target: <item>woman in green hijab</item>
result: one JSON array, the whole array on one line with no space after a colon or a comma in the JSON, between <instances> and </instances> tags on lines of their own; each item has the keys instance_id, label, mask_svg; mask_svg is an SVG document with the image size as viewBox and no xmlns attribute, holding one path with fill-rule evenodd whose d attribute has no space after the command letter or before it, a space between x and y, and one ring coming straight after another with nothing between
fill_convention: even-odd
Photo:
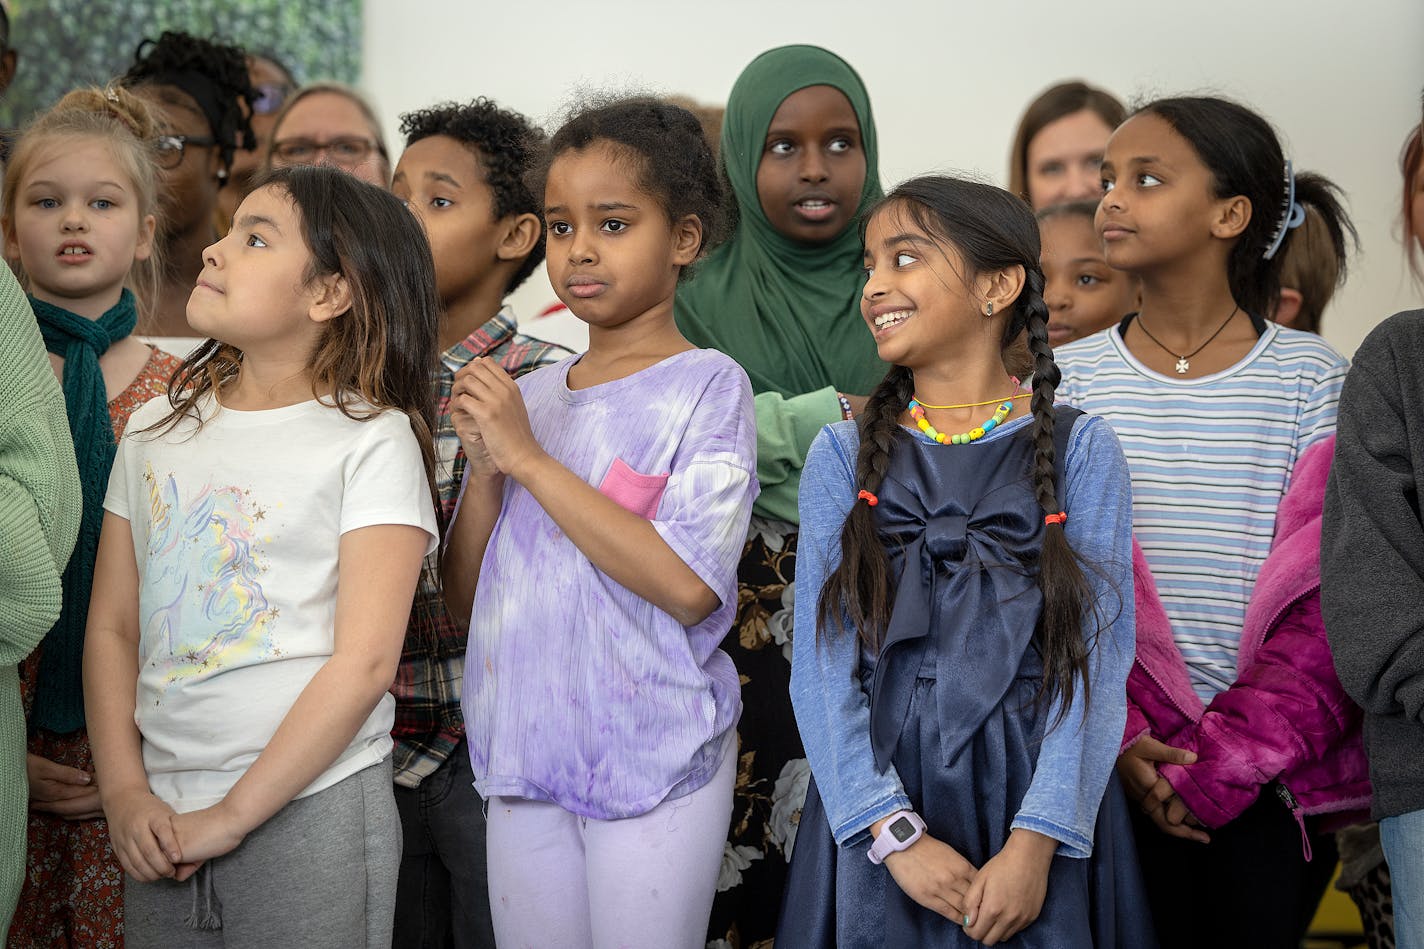
<instances>
[{"instance_id":1,"label":"woman in green hijab","mask_svg":"<svg viewBox=\"0 0 1424 949\"><path fill-rule=\"evenodd\" d=\"M744 366L756 393L760 496L739 571L739 608L736 622L724 645L742 676L744 710L739 725L739 764L728 853L708 936L744 947L773 937L796 825L809 774L789 699L793 585L799 475L809 444L824 425L844 418L887 372L858 310L863 278L857 218L880 194L874 122L864 83L846 62L822 48L799 45L773 49L757 57L742 73L729 96L719 152L737 202L740 219L733 237L713 253L675 300L677 325L692 343L726 352Z\"/></svg>"}]
</instances>

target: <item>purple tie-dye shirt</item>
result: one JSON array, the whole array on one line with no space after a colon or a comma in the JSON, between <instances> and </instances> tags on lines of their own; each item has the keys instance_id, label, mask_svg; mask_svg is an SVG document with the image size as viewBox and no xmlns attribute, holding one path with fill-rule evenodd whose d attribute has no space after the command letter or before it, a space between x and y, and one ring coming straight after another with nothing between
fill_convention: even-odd
<instances>
[{"instance_id":1,"label":"purple tie-dye shirt","mask_svg":"<svg viewBox=\"0 0 1424 949\"><path fill-rule=\"evenodd\" d=\"M549 801L587 818L614 819L643 814L664 800L691 793L709 780L720 763L725 737L740 713L740 683L732 661L717 646L730 627L737 606L736 571L758 486L755 477L755 427L750 382L735 361L713 350L691 350L617 381L571 391L565 381L576 356L519 378L534 434L547 453L625 507L651 519L662 538L720 598L720 605L704 622L689 628L597 570L523 487L507 481L503 507L486 551L471 619L462 702L472 766L480 794Z\"/></svg>"}]
</instances>

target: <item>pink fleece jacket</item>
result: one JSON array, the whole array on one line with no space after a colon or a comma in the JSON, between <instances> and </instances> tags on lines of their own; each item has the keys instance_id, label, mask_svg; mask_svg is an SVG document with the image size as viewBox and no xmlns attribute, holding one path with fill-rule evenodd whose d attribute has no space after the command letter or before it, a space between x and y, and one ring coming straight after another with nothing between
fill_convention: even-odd
<instances>
[{"instance_id":1,"label":"pink fleece jacket","mask_svg":"<svg viewBox=\"0 0 1424 949\"><path fill-rule=\"evenodd\" d=\"M1159 769L1193 814L1208 827L1219 827L1238 817L1257 799L1262 787L1275 781L1278 793L1302 825L1306 815L1331 814L1330 826L1341 826L1366 817L1371 795L1362 737L1362 712L1343 691L1335 671L1320 609L1320 537L1322 506L1334 445L1333 436L1309 448L1298 461L1279 510L1272 549L1257 579L1240 640L1237 681L1205 706L1195 692L1145 558L1133 545L1138 650L1128 684L1128 717L1123 750L1145 735L1198 754L1192 766L1164 765Z\"/></svg>"}]
</instances>

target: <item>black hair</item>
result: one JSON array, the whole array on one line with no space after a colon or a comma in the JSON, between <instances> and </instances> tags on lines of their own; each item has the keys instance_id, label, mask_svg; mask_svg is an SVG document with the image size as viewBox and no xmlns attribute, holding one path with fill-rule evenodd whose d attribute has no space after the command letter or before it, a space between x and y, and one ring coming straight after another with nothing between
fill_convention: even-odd
<instances>
[{"instance_id":1,"label":"black hair","mask_svg":"<svg viewBox=\"0 0 1424 949\"><path fill-rule=\"evenodd\" d=\"M400 118L400 131L407 147L427 137L444 136L457 140L471 149L485 174L485 182L493 193L495 219L528 213L541 217L541 203L535 199L526 177L541 161L547 142L544 132L519 113L503 109L487 98L481 97L464 104L450 102L403 114ZM546 237L541 226L537 243L510 279L505 292L513 292L536 270L545 257Z\"/></svg>"},{"instance_id":2,"label":"black hair","mask_svg":"<svg viewBox=\"0 0 1424 949\"><path fill-rule=\"evenodd\" d=\"M964 264L966 283L979 273L1022 267L1026 280L1005 321L1001 347L1006 358L1024 334L1033 358L1032 408L1034 453L1031 478L1038 505L1044 516L1061 512L1063 487L1057 482L1054 393L1062 377L1049 344L1039 232L1034 214L1025 202L999 187L942 176L922 176L901 184L867 213L861 225L880 212L899 213L943 247L952 247ZM1037 582L1043 596L1043 611L1034 637L1045 667L1040 699L1061 698L1059 717L1066 712L1080 677L1088 695L1087 662L1090 646L1083 629L1083 614L1091 596L1082 565L1067 540L1062 523L1046 523L1037 566ZM820 592L817 629L829 629L836 618L847 617L865 647L878 650L888 626L893 595L888 556L875 527L870 505L856 502L845 522L841 539L842 559ZM869 397L859 422L860 445L856 465L856 487L875 494L885 480L900 418L915 389L912 370L896 364Z\"/></svg>"},{"instance_id":3,"label":"black hair","mask_svg":"<svg viewBox=\"0 0 1424 949\"><path fill-rule=\"evenodd\" d=\"M1212 175L1217 199L1244 195L1251 204L1251 219L1231 250L1228 260L1228 281L1236 303L1253 316L1270 317L1279 298L1284 251L1292 239L1289 229L1281 246L1270 259L1264 258L1289 214L1285 156L1275 131L1263 117L1241 104L1220 97L1178 97L1155 100L1139 108L1134 114L1153 114L1164 120L1188 143ZM1339 266L1339 280L1344 281L1350 248L1358 245L1358 235L1342 203L1340 189L1324 176L1308 172L1295 173L1295 202L1318 213Z\"/></svg>"},{"instance_id":4,"label":"black hair","mask_svg":"<svg viewBox=\"0 0 1424 949\"><path fill-rule=\"evenodd\" d=\"M703 230L699 254L704 254L724 238L727 224L723 189L716 161L697 117L684 108L648 95L598 100L577 110L552 136L545 158L530 176L531 192L542 196L550 165L565 151L581 151L603 140L637 160L639 186L658 201L671 222L696 214ZM686 277L690 268L684 268L681 277Z\"/></svg>"},{"instance_id":5,"label":"black hair","mask_svg":"<svg viewBox=\"0 0 1424 949\"><path fill-rule=\"evenodd\" d=\"M363 405L405 412L420 446L433 506L439 508L432 437L436 421L431 367L436 364L438 299L430 247L418 220L390 193L333 167L300 165L270 171L253 181L252 192L271 185L287 195L296 210L303 240L312 258L304 279L308 282L339 274L345 279L351 295L351 310L328 322L307 361L315 392L331 392L334 404L349 417L364 419L375 415ZM170 426L186 415L196 417L196 402L237 375L243 355L231 344L210 338L189 355L169 381L168 396L173 412L150 428Z\"/></svg>"},{"instance_id":6,"label":"black hair","mask_svg":"<svg viewBox=\"0 0 1424 949\"><path fill-rule=\"evenodd\" d=\"M157 40L145 38L136 49L134 62L120 79L121 84L131 88L149 85L170 85L191 96L207 119L213 137L217 142L223 167L230 170L235 149L253 150L256 144L249 118L250 108L256 92L251 86L244 49L177 31L164 31Z\"/></svg>"}]
</instances>

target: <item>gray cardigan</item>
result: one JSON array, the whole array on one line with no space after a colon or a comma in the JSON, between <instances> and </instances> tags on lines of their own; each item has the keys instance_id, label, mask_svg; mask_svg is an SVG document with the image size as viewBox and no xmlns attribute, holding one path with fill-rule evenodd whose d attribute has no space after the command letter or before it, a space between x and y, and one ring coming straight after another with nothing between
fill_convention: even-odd
<instances>
[{"instance_id":1,"label":"gray cardigan","mask_svg":"<svg viewBox=\"0 0 1424 949\"><path fill-rule=\"evenodd\" d=\"M1337 446L1325 506L1322 541L1323 612L1339 678L1346 691L1366 710L1365 735L1374 793L1373 812L1376 819L1424 809L1424 611L1424 522L1421 518L1421 500L1424 496L1424 309L1399 313L1379 325L1358 349L1345 383L1339 409Z\"/></svg>"}]
</instances>

